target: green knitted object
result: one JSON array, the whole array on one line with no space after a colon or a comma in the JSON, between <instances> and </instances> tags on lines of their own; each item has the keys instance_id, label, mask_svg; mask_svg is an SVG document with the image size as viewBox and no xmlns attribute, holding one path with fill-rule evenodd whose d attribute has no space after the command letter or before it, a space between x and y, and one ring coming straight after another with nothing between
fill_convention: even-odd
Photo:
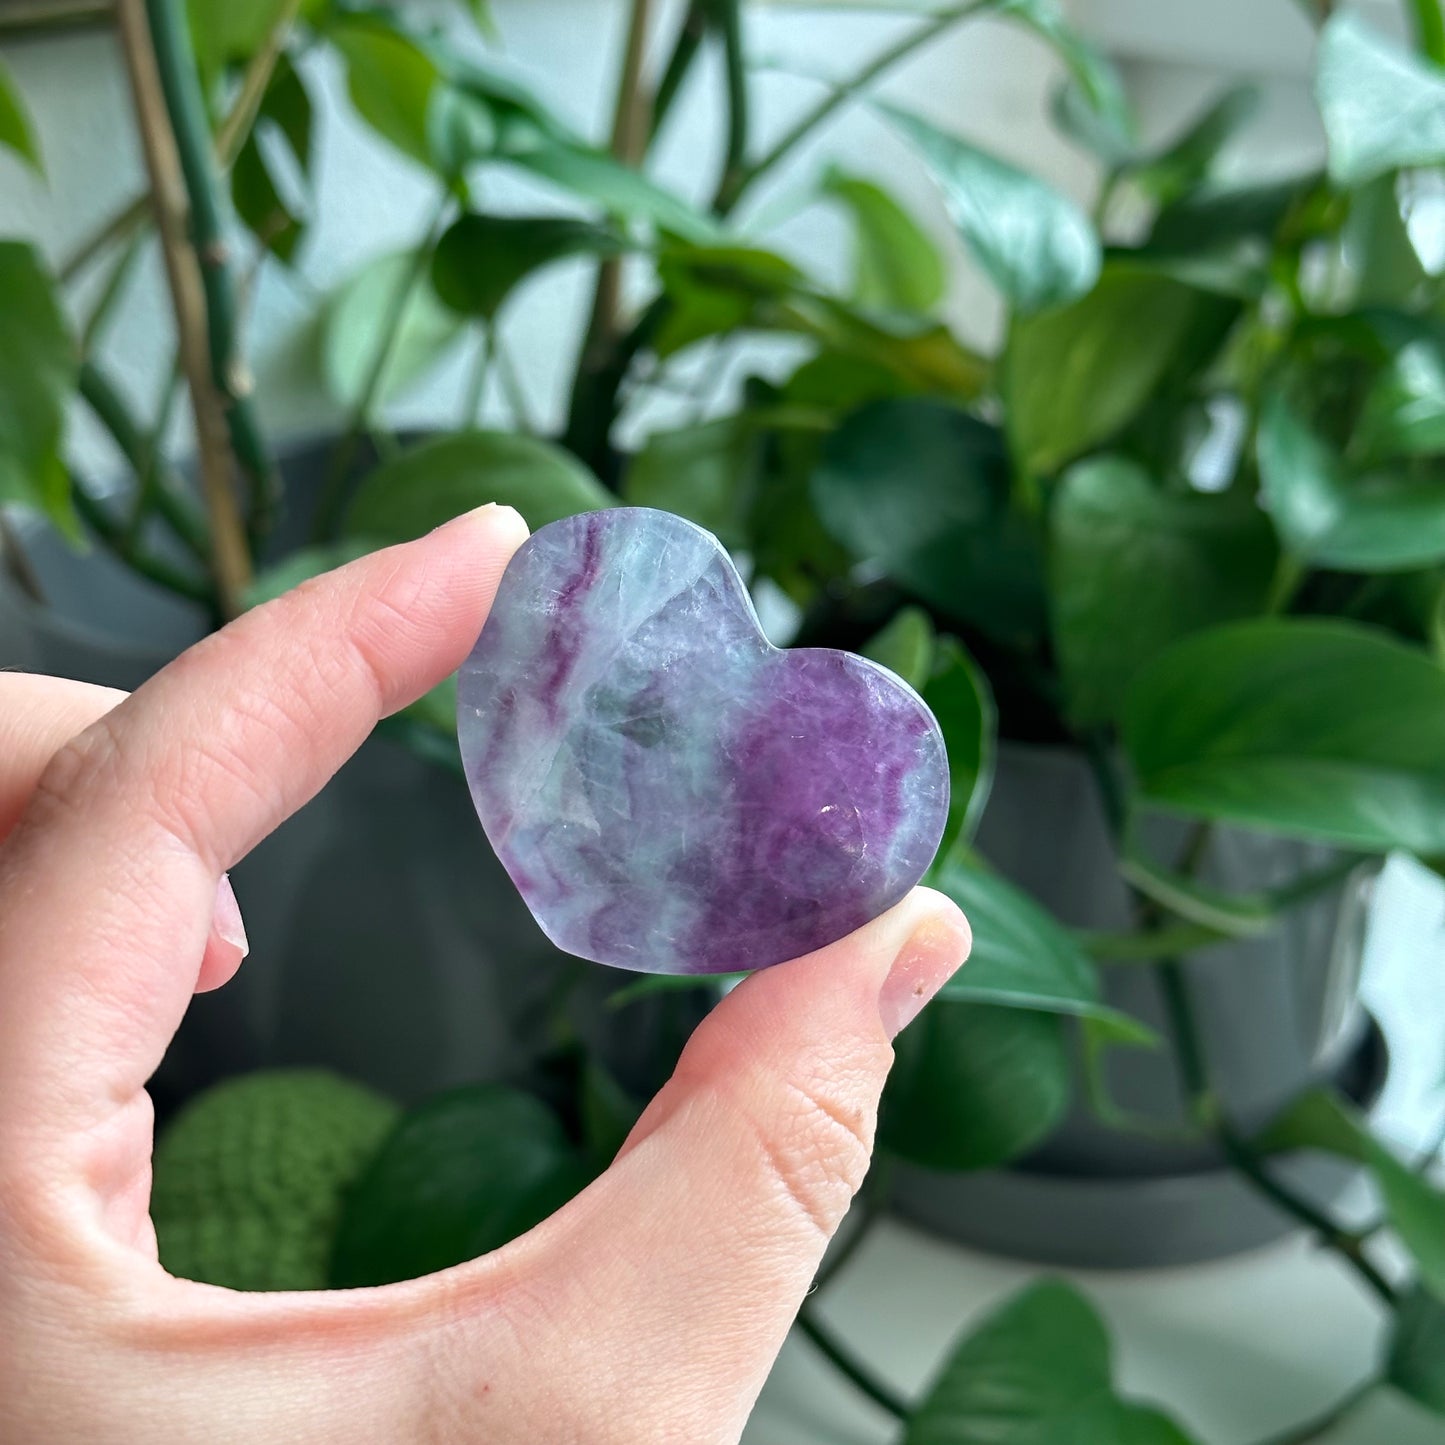
<instances>
[{"instance_id":1,"label":"green knitted object","mask_svg":"<svg viewBox=\"0 0 1445 1445\"><path fill-rule=\"evenodd\" d=\"M329 1255L343 1192L371 1160L402 1113L396 1105L368 1089L321 1070L280 1070L250 1074L223 1082L197 1097L179 1114L160 1139L155 1152L152 1208L162 1265L174 1275L242 1290L320 1289L326 1286Z\"/></svg>"}]
</instances>

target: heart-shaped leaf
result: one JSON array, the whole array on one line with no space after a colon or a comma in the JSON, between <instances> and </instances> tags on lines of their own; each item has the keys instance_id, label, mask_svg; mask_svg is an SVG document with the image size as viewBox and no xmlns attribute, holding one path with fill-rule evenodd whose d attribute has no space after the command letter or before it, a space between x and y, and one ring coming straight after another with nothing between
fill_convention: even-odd
<instances>
[{"instance_id":1,"label":"heart-shaped leaf","mask_svg":"<svg viewBox=\"0 0 1445 1445\"><path fill-rule=\"evenodd\" d=\"M1007 462L998 430L954 407L938 402L911 398L876 402L855 412L827 441L822 462L812 480L812 495L825 528L859 558L875 561L898 583L949 614L1011 639L1036 635L1043 627L1042 555L1033 534L1012 509Z\"/></svg>"},{"instance_id":2,"label":"heart-shaped leaf","mask_svg":"<svg viewBox=\"0 0 1445 1445\"><path fill-rule=\"evenodd\" d=\"M1036 316L1016 317L1012 323L1001 375L1010 447L1019 465L1030 474L1045 476L1118 432L1139 413L1184 345L1209 298L1172 278L1117 263L1108 266L1095 289L1072 306Z\"/></svg>"},{"instance_id":3,"label":"heart-shaped leaf","mask_svg":"<svg viewBox=\"0 0 1445 1445\"><path fill-rule=\"evenodd\" d=\"M330 298L321 321L322 372L329 393L339 404L353 408L359 401L400 296L405 292L405 302L378 392L383 399L400 393L435 367L463 333L463 320L438 300L427 277L416 278L414 255L398 252L369 262L344 282Z\"/></svg>"},{"instance_id":4,"label":"heart-shaped leaf","mask_svg":"<svg viewBox=\"0 0 1445 1445\"><path fill-rule=\"evenodd\" d=\"M564 258L581 255L610 256L625 250L625 242L612 230L590 222L564 217L542 216L497 216L469 213L459 218L440 238L432 259L432 282L439 299L459 313L492 321L515 288L533 273Z\"/></svg>"},{"instance_id":5,"label":"heart-shaped leaf","mask_svg":"<svg viewBox=\"0 0 1445 1445\"><path fill-rule=\"evenodd\" d=\"M994 1004L1109 1021L1120 1042L1149 1043L1154 1039L1150 1030L1103 1004L1095 965L1070 936L1040 905L1002 878L973 861L965 850L956 848L930 875L930 883L958 903L971 921L975 943L967 966L950 979L939 996L950 1001Z\"/></svg>"},{"instance_id":6,"label":"heart-shaped leaf","mask_svg":"<svg viewBox=\"0 0 1445 1445\"><path fill-rule=\"evenodd\" d=\"M586 1183L589 1172L554 1114L534 1097L497 1084L458 1089L420 1105L405 1117L346 1196L329 1271L333 1288L352 1288L416 1278L471 1259L501 1247L554 1212Z\"/></svg>"},{"instance_id":7,"label":"heart-shaped leaf","mask_svg":"<svg viewBox=\"0 0 1445 1445\"><path fill-rule=\"evenodd\" d=\"M1373 572L1410 570L1445 559L1445 484L1441 480L1379 474L1350 476L1343 458L1309 428L1282 392L1269 395L1262 409L1258 438L1260 480L1276 527L1288 549L1305 560L1337 570Z\"/></svg>"},{"instance_id":8,"label":"heart-shaped leaf","mask_svg":"<svg viewBox=\"0 0 1445 1445\"><path fill-rule=\"evenodd\" d=\"M973 147L915 115L889 107L888 116L919 153L941 187L950 214L966 245L1012 306L1025 313L1065 304L1086 293L1097 281L1103 260L1099 240L1087 216L1073 203L1037 179Z\"/></svg>"},{"instance_id":9,"label":"heart-shaped leaf","mask_svg":"<svg viewBox=\"0 0 1445 1445\"><path fill-rule=\"evenodd\" d=\"M1439 164L1445 157L1445 71L1382 36L1353 10L1341 10L1326 24L1320 44L1315 90L1328 137L1330 175L1340 186L1355 187L1399 168Z\"/></svg>"},{"instance_id":10,"label":"heart-shaped leaf","mask_svg":"<svg viewBox=\"0 0 1445 1445\"><path fill-rule=\"evenodd\" d=\"M1189 1437L1163 1413L1121 1399L1113 1390L1110 1342L1103 1323L1084 1297L1063 1282L1044 1280L1015 1296L960 1342L909 1423L903 1445L1068 1445L1107 1441L1111 1445L1189 1445Z\"/></svg>"},{"instance_id":11,"label":"heart-shaped leaf","mask_svg":"<svg viewBox=\"0 0 1445 1445\"><path fill-rule=\"evenodd\" d=\"M881 1145L910 1162L928 1168L957 1171L991 1168L1023 1155L1049 1135L1068 1111L1072 1076L1069 1052L1060 1019L1046 1012L940 1000L930 1004L895 1043L897 1058L884 1093L879 1136Z\"/></svg>"},{"instance_id":12,"label":"heart-shaped leaf","mask_svg":"<svg viewBox=\"0 0 1445 1445\"><path fill-rule=\"evenodd\" d=\"M1072 720L1083 726L1114 719L1137 670L1171 643L1201 628L1259 613L1267 598L1278 552L1268 521L1257 507L1238 498L1166 491L1135 464L1120 457L1102 457L1079 464L1063 477L1053 501L1050 522L1050 560L1053 630Z\"/></svg>"},{"instance_id":13,"label":"heart-shaped leaf","mask_svg":"<svg viewBox=\"0 0 1445 1445\"><path fill-rule=\"evenodd\" d=\"M854 296L860 305L886 310L927 312L941 300L947 282L943 262L926 233L888 192L871 180L847 174L835 167L824 174L822 192L842 205L852 219L854 232Z\"/></svg>"},{"instance_id":14,"label":"heart-shaped leaf","mask_svg":"<svg viewBox=\"0 0 1445 1445\"><path fill-rule=\"evenodd\" d=\"M1340 622L1293 619L1235 623L1186 638L1144 668L1130 690L1123 718L1123 737L1146 802L1167 810L1376 852L1398 847L1431 854L1445 850L1445 670L1420 651L1373 630Z\"/></svg>"},{"instance_id":15,"label":"heart-shaped leaf","mask_svg":"<svg viewBox=\"0 0 1445 1445\"><path fill-rule=\"evenodd\" d=\"M328 37L346 61L348 94L354 109L373 130L403 153L428 168L435 166L433 104L446 85L440 67L422 46L398 30L371 17L349 15L328 26Z\"/></svg>"},{"instance_id":16,"label":"heart-shaped leaf","mask_svg":"<svg viewBox=\"0 0 1445 1445\"><path fill-rule=\"evenodd\" d=\"M452 518L488 503L513 506L534 529L575 513L610 506L615 500L579 461L550 443L516 434L473 430L426 441L379 464L361 482L346 513L345 527L348 534L397 542L419 537Z\"/></svg>"}]
</instances>

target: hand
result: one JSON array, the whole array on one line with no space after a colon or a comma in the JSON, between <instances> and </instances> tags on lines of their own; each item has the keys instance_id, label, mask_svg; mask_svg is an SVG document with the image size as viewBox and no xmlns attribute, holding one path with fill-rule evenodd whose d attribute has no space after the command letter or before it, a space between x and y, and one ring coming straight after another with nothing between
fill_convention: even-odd
<instances>
[{"instance_id":1,"label":"hand","mask_svg":"<svg viewBox=\"0 0 1445 1445\"><path fill-rule=\"evenodd\" d=\"M267 1445L272 1442L534 1445L705 1445L736 1440L820 1260L868 1164L878 1096L892 1057L889 1040L964 958L968 928L952 903L923 889L847 940L747 979L708 1016L609 1171L553 1217L497 1253L422 1280L376 1289L314 1294L243 1294L171 1278L159 1267L148 1212L153 1115L145 1089L195 990L225 982L245 950L224 871L322 787L376 724L456 668L480 629L506 561L526 535L515 512L491 507L309 583L201 642L130 697L55 680L0 673L0 1442L28 1445Z\"/></svg>"}]
</instances>

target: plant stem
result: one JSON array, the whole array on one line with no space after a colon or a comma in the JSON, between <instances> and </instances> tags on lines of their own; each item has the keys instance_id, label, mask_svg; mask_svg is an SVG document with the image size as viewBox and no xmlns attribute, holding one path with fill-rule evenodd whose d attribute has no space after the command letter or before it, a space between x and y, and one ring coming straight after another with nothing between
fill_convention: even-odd
<instances>
[{"instance_id":1,"label":"plant stem","mask_svg":"<svg viewBox=\"0 0 1445 1445\"><path fill-rule=\"evenodd\" d=\"M1230 1163L1276 1206L1314 1232L1326 1246L1346 1260L1372 1291L1390 1307L1395 1303L1395 1291L1366 1254L1361 1238L1343 1229L1325 1213L1274 1178L1263 1161L1229 1123L1211 1089L1200 1034L1182 968L1176 961L1159 964L1158 973L1184 1082L1198 1124L1216 1139Z\"/></svg>"},{"instance_id":2,"label":"plant stem","mask_svg":"<svg viewBox=\"0 0 1445 1445\"><path fill-rule=\"evenodd\" d=\"M1440 0L1408 0L1413 20L1418 47L1429 59L1439 65L1445 66L1445 17L1442 13Z\"/></svg>"},{"instance_id":3,"label":"plant stem","mask_svg":"<svg viewBox=\"0 0 1445 1445\"><path fill-rule=\"evenodd\" d=\"M1118 933L1079 930L1074 932L1075 939L1092 957L1111 964L1150 963L1177 957L1228 939L1228 935L1206 925L1188 922L1156 929Z\"/></svg>"},{"instance_id":4,"label":"plant stem","mask_svg":"<svg viewBox=\"0 0 1445 1445\"><path fill-rule=\"evenodd\" d=\"M463 400L461 426L467 428L478 426L483 403L487 379L495 359L496 325L492 323L483 323L476 357Z\"/></svg>"},{"instance_id":5,"label":"plant stem","mask_svg":"<svg viewBox=\"0 0 1445 1445\"><path fill-rule=\"evenodd\" d=\"M203 580L192 577L141 549L125 545L123 528L77 478L74 483L73 494L77 510L99 539L129 568L176 594L214 609L217 603L216 596Z\"/></svg>"},{"instance_id":6,"label":"plant stem","mask_svg":"<svg viewBox=\"0 0 1445 1445\"><path fill-rule=\"evenodd\" d=\"M218 396L233 455L250 484L250 532L253 542L269 530L280 498L280 478L265 445L252 403L253 381L240 350L235 291L216 175L216 159L182 0L145 0L157 65L189 203L190 234L201 271L212 382Z\"/></svg>"},{"instance_id":7,"label":"plant stem","mask_svg":"<svg viewBox=\"0 0 1445 1445\"><path fill-rule=\"evenodd\" d=\"M741 0L717 0L724 50L728 104L728 125L725 158L712 208L717 213L724 214L733 207L735 194L743 183L749 139L749 99L741 13Z\"/></svg>"},{"instance_id":8,"label":"plant stem","mask_svg":"<svg viewBox=\"0 0 1445 1445\"><path fill-rule=\"evenodd\" d=\"M138 482L137 503L152 473L151 498L172 529L204 565L210 559L212 548L204 518L196 512L180 483L165 472L157 452L158 438L145 436L136 424L124 400L95 362L83 361L78 374L78 392L110 435L136 475ZM126 535L133 539L138 538L138 528L133 523Z\"/></svg>"},{"instance_id":9,"label":"plant stem","mask_svg":"<svg viewBox=\"0 0 1445 1445\"><path fill-rule=\"evenodd\" d=\"M370 426L385 377L412 296L425 275L452 200L451 190L443 187L423 233L410 257L386 312L362 384L343 436L332 455L313 525L313 540L317 542L332 540L343 509L360 440Z\"/></svg>"},{"instance_id":10,"label":"plant stem","mask_svg":"<svg viewBox=\"0 0 1445 1445\"><path fill-rule=\"evenodd\" d=\"M873 1227L886 1212L891 1185L891 1163L886 1156L875 1156L856 1205L858 1217L843 1244L834 1250L821 1267L815 1277L812 1293L820 1292L846 1268L868 1237Z\"/></svg>"},{"instance_id":11,"label":"plant stem","mask_svg":"<svg viewBox=\"0 0 1445 1445\"><path fill-rule=\"evenodd\" d=\"M127 238L142 227L150 214L150 199L147 194L135 198L105 222L83 242L57 268L57 277L62 284L69 284L98 256L112 245Z\"/></svg>"},{"instance_id":12,"label":"plant stem","mask_svg":"<svg viewBox=\"0 0 1445 1445\"><path fill-rule=\"evenodd\" d=\"M138 230L131 234L123 250L103 283L101 292L82 327L79 350L83 356L92 354L101 342L138 261L144 234Z\"/></svg>"},{"instance_id":13,"label":"plant stem","mask_svg":"<svg viewBox=\"0 0 1445 1445\"><path fill-rule=\"evenodd\" d=\"M907 1421L910 1415L910 1407L887 1386L876 1380L831 1334L805 1307L798 1315L795 1322L799 1330L818 1350L857 1390L899 1421Z\"/></svg>"},{"instance_id":14,"label":"plant stem","mask_svg":"<svg viewBox=\"0 0 1445 1445\"><path fill-rule=\"evenodd\" d=\"M1273 616L1283 614L1288 608L1306 578L1307 570L1299 559L1288 553L1281 553L1265 605L1265 614Z\"/></svg>"},{"instance_id":15,"label":"plant stem","mask_svg":"<svg viewBox=\"0 0 1445 1445\"><path fill-rule=\"evenodd\" d=\"M4 510L0 508L0 555L3 559L7 570L21 592L34 602L44 605L46 599L38 576L24 550L17 532Z\"/></svg>"},{"instance_id":16,"label":"plant stem","mask_svg":"<svg viewBox=\"0 0 1445 1445\"><path fill-rule=\"evenodd\" d=\"M786 159L816 130L847 102L893 67L944 33L955 24L985 10L995 8L998 0L969 0L940 11L877 56L849 81L833 90L802 117L757 161L746 167L721 213L726 215L756 182Z\"/></svg>"},{"instance_id":17,"label":"plant stem","mask_svg":"<svg viewBox=\"0 0 1445 1445\"><path fill-rule=\"evenodd\" d=\"M281 7L261 47L252 56L230 108L216 131L214 147L218 162L223 170L230 169L253 126L276 66L300 11L302 0L283 0Z\"/></svg>"},{"instance_id":18,"label":"plant stem","mask_svg":"<svg viewBox=\"0 0 1445 1445\"><path fill-rule=\"evenodd\" d=\"M534 436L538 434L538 428L530 413L524 388L518 375L509 349L497 324L493 326L493 342L498 379L512 414L513 426L526 435Z\"/></svg>"},{"instance_id":19,"label":"plant stem","mask_svg":"<svg viewBox=\"0 0 1445 1445\"><path fill-rule=\"evenodd\" d=\"M214 387L209 364L206 307L200 265L187 237L187 191L175 135L171 128L157 53L153 48L146 0L117 0L117 19L147 165L175 316L179 346L194 409L202 484L211 523L212 567L221 613L234 617L251 574L250 556L231 479L231 460L224 410ZM162 0L149 0L162 8Z\"/></svg>"},{"instance_id":20,"label":"plant stem","mask_svg":"<svg viewBox=\"0 0 1445 1445\"><path fill-rule=\"evenodd\" d=\"M645 153L649 132L648 101L641 79L650 25L652 0L633 0L618 81L610 143L611 154L625 164L637 164ZM592 301L579 356L577 387L583 386L585 378L604 373L617 348L622 258L612 256L604 258L598 266Z\"/></svg>"},{"instance_id":21,"label":"plant stem","mask_svg":"<svg viewBox=\"0 0 1445 1445\"><path fill-rule=\"evenodd\" d=\"M144 440L143 450L137 460L138 484L126 535L129 543L134 544L152 507L157 506L161 513L182 536L191 541L200 556L206 555L204 524L201 518L196 518L197 532L187 532L191 517L181 504L181 495L170 486L163 470L163 446L183 378L177 359L173 363L153 422Z\"/></svg>"},{"instance_id":22,"label":"plant stem","mask_svg":"<svg viewBox=\"0 0 1445 1445\"><path fill-rule=\"evenodd\" d=\"M1381 1382L1378 1377L1371 1376L1350 1391L1322 1414L1304 1423L1269 1438L1261 1445L1306 1445L1326 1434L1351 1414L1374 1392Z\"/></svg>"},{"instance_id":23,"label":"plant stem","mask_svg":"<svg viewBox=\"0 0 1445 1445\"><path fill-rule=\"evenodd\" d=\"M692 0L679 30L675 45L653 99L649 124L649 142L656 139L696 57L706 33L707 23L703 0Z\"/></svg>"}]
</instances>

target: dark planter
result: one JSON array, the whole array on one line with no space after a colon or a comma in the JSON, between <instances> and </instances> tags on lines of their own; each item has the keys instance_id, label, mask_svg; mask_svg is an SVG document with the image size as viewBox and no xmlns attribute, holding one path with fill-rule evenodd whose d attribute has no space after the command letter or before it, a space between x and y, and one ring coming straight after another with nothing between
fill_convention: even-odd
<instances>
[{"instance_id":1,"label":"dark planter","mask_svg":"<svg viewBox=\"0 0 1445 1445\"><path fill-rule=\"evenodd\" d=\"M1025 1257L1078 1266L1163 1265L1209 1258L1257 1246L1288 1232L1291 1223L1228 1169L1214 1145L1121 1132L1102 1123L1081 1099L1045 1145L1009 1171L948 1176L905 1166L898 1177L898 1206L908 1217L962 1241ZM1357 998L1365 911L1372 871L1364 869L1298 909L1270 934L1216 945L1186 959L1185 970L1212 1081L1232 1116L1247 1130L1262 1125L1309 1084L1332 1079L1365 1099L1383 1082L1383 1045ZM1130 903L1096 789L1085 761L1066 750L1005 746L977 845L992 863L1070 926L1117 932L1131 927ZM1282 884L1332 861L1329 849L1219 827L1199 867L1202 882L1240 893ZM1188 1122L1172 1050L1114 1050L1106 1071L1114 1104L1168 1132ZM1107 1001L1169 1036L1168 1017L1152 970L1132 964L1102 970ZM1348 1184L1352 1171L1325 1160L1300 1159L1284 1165L1298 1187L1323 1202ZM1173 819L1153 820L1145 841L1160 858L1175 857L1189 829Z\"/></svg>"},{"instance_id":2,"label":"dark planter","mask_svg":"<svg viewBox=\"0 0 1445 1445\"><path fill-rule=\"evenodd\" d=\"M232 870L252 950L233 984L196 999L152 1087L160 1113L222 1076L252 1068L298 1064L325 1065L407 1101L464 1082L505 1078L527 1081L569 1036L589 1037L624 1081L644 1090L693 1020L679 1016L692 1003L679 997L631 1006L624 1017L605 1008L606 996L632 977L569 959L544 938L487 844L460 776L386 737L372 737L317 797ZM24 528L25 549L42 583L48 605L38 606L0 573L0 664L133 689L206 631L205 615L130 573L104 552L75 553L44 526ZM279 530L277 551L287 551L305 538L305 506L324 468L327 446L293 449L284 460L288 501L297 510Z\"/></svg>"}]
</instances>

